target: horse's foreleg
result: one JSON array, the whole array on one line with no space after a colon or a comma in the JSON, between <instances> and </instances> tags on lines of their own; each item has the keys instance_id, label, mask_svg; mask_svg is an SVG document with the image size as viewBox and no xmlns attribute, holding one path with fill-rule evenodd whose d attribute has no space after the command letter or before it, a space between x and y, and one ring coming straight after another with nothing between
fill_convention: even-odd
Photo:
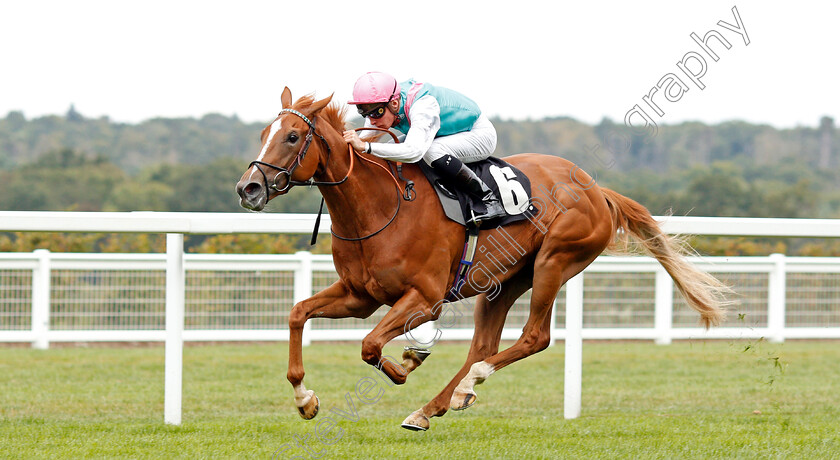
<instances>
[{"instance_id":1,"label":"horse's foreleg","mask_svg":"<svg viewBox=\"0 0 840 460\"><path fill-rule=\"evenodd\" d=\"M295 396L295 403L303 419L310 419L316 417L319 407L319 401L313 390L307 390L303 383L303 379L305 374L302 355L302 342L303 328L306 321L312 317L335 318L355 317L364 318L368 317L381 305L371 298L358 296L348 290L344 284L339 281L310 298L298 303L292 308L289 319L289 362L287 378L294 388Z\"/></svg>"},{"instance_id":2,"label":"horse's foreleg","mask_svg":"<svg viewBox=\"0 0 840 460\"><path fill-rule=\"evenodd\" d=\"M397 384L404 384L408 374L418 366L425 357L419 355L416 351L410 350L403 354L403 363L399 364L385 356L383 360L382 351L383 347L391 340L403 334L408 334L410 330L428 321L437 318L433 311L431 302L416 289L411 289L399 299L371 332L364 339L362 345L362 359L369 364L378 368Z\"/></svg>"}]
</instances>

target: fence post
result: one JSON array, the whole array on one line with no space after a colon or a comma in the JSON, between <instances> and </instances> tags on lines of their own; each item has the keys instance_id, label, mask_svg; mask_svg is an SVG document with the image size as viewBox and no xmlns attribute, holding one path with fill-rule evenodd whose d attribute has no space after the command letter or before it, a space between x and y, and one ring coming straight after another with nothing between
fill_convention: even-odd
<instances>
[{"instance_id":1,"label":"fence post","mask_svg":"<svg viewBox=\"0 0 840 460\"><path fill-rule=\"evenodd\" d=\"M566 313L565 326L566 330L565 347L564 407L564 418L569 419L579 418L581 411L582 367L582 335L583 313L583 271L566 282Z\"/></svg>"},{"instance_id":2,"label":"fence post","mask_svg":"<svg viewBox=\"0 0 840 460\"><path fill-rule=\"evenodd\" d=\"M654 325L656 332L656 336L655 343L661 345L669 345L672 341L673 313L673 280L663 268L659 267L656 271L655 278L655 298Z\"/></svg>"},{"instance_id":3,"label":"fence post","mask_svg":"<svg viewBox=\"0 0 840 460\"><path fill-rule=\"evenodd\" d=\"M181 425L182 407L183 336L185 309L185 277L183 244L184 240L183 234L170 234L166 238L166 244L165 339L165 371L164 420L166 424Z\"/></svg>"},{"instance_id":4,"label":"fence post","mask_svg":"<svg viewBox=\"0 0 840 460\"><path fill-rule=\"evenodd\" d=\"M311 297L313 286L312 259L312 254L307 251L299 251L295 254L300 260L300 268L294 273L294 282L293 303L296 304ZM309 346L311 343L311 320L305 322L302 333L302 346Z\"/></svg>"},{"instance_id":5,"label":"fence post","mask_svg":"<svg viewBox=\"0 0 840 460\"><path fill-rule=\"evenodd\" d=\"M32 309L31 316L33 337L32 348L37 349L49 349L49 338L48 338L50 318L51 290L51 266L50 251L46 249L37 249L32 252L38 258L38 266L33 270L32 285Z\"/></svg>"},{"instance_id":6,"label":"fence post","mask_svg":"<svg viewBox=\"0 0 840 460\"><path fill-rule=\"evenodd\" d=\"M784 336L786 308L786 260L784 254L775 253L769 256L774 265L770 273L768 283L768 317L767 321L768 333L768 341L778 343L784 342Z\"/></svg>"}]
</instances>

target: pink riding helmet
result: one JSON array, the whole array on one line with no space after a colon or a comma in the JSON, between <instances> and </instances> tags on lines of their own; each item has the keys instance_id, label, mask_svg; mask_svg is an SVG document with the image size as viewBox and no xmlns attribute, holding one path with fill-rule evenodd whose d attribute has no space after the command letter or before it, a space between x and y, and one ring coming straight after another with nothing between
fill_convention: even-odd
<instances>
[{"instance_id":1,"label":"pink riding helmet","mask_svg":"<svg viewBox=\"0 0 840 460\"><path fill-rule=\"evenodd\" d=\"M400 89L396 79L391 75L381 72L368 72L360 77L355 83L353 91L353 100L347 104L365 104L385 102L389 102L400 94Z\"/></svg>"}]
</instances>

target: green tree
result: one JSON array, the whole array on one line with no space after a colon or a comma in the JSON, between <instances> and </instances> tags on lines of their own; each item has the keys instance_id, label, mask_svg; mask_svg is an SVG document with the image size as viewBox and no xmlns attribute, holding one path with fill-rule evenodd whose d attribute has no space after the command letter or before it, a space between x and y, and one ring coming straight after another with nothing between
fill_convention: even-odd
<instances>
[{"instance_id":1,"label":"green tree","mask_svg":"<svg viewBox=\"0 0 840 460\"><path fill-rule=\"evenodd\" d=\"M46 155L37 161L11 172L2 173L0 184L0 209L15 210L53 210L101 211L107 197L117 183L125 179L125 173L116 166L99 158L91 158L69 149L62 149Z\"/></svg>"},{"instance_id":2,"label":"green tree","mask_svg":"<svg viewBox=\"0 0 840 460\"><path fill-rule=\"evenodd\" d=\"M744 179L738 167L728 162L719 162L713 164L711 168L695 168L685 192L679 197L677 206L678 214L687 214L701 216L748 216L750 207L750 201L753 199L749 185Z\"/></svg>"}]
</instances>

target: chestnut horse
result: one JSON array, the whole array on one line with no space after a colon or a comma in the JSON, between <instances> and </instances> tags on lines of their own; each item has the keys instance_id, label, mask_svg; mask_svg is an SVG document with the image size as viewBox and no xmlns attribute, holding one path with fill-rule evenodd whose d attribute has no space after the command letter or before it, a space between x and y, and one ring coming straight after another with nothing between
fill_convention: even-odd
<instances>
[{"instance_id":1,"label":"chestnut horse","mask_svg":"<svg viewBox=\"0 0 840 460\"><path fill-rule=\"evenodd\" d=\"M288 87L281 95L283 110L261 133L262 150L236 186L243 207L260 212L268 201L287 192L292 185L317 185L327 205L332 224L332 253L339 280L324 290L295 305L291 310L288 379L293 386L295 403L302 417L311 420L318 412L319 400L303 383L302 338L304 323L311 318L367 318L384 304L391 309L362 341L361 359L379 369L394 382L401 385L426 357L425 351L407 348L401 365L381 355L386 343L427 321L439 319L447 305L442 302L454 281L464 248L465 229L461 225L446 218L434 190L416 165L405 165L404 178L416 183L416 199L403 202L401 187L385 160L351 151L343 138L346 109L330 103L332 96L319 100L307 95L293 103ZM533 188L528 219L495 229L481 229L478 242L479 251L467 281L457 292L462 299L478 295L474 310L474 334L466 362L447 386L427 404L407 417L402 426L414 430L428 430L430 417L469 407L477 399L473 388L498 370L548 347L553 301L562 285L587 266L606 249L633 237L664 267L706 328L723 320L726 288L715 278L689 264L678 244L662 232L647 210L634 201L598 185L589 175L567 160L549 155L521 154L504 158L528 176ZM509 308L527 289L532 289L529 316L521 336L511 347L499 352L500 337ZM508 245L504 250L498 243L504 239ZM496 255L485 249L496 247Z\"/></svg>"}]
</instances>

